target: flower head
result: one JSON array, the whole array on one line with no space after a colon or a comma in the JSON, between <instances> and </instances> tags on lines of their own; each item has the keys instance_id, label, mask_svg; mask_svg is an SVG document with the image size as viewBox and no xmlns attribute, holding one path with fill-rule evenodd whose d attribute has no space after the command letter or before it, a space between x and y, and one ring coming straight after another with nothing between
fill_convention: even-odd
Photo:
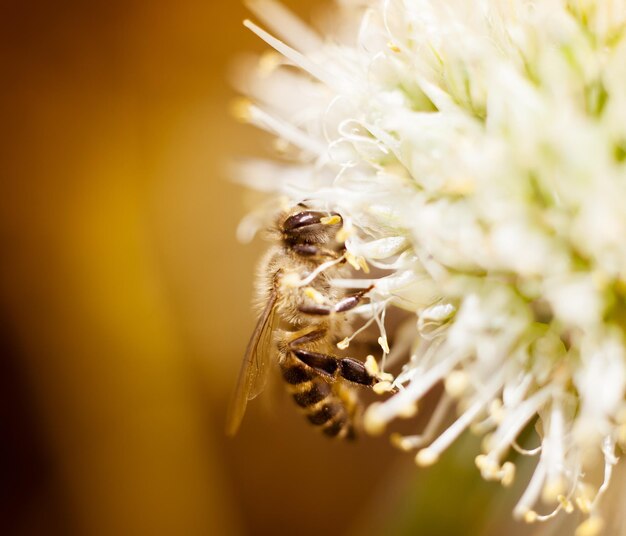
<instances>
[{"instance_id":1,"label":"flower head","mask_svg":"<svg viewBox=\"0 0 626 536\"><path fill-rule=\"evenodd\" d=\"M474 0L343 0L328 35L320 36L272 0L254 0L249 6L273 34L248 21L246 25L274 49L257 62L254 76L247 75L245 89L251 100L238 110L246 120L276 135L281 160L247 162L238 174L251 186L271 193L268 205L245 220L239 232L248 237L275 204L304 201L342 215L347 252L355 269L376 268L363 278L336 281L335 285L354 288L375 285L369 304L358 311L380 327L381 369L405 360L393 383L399 392L367 408L365 424L370 432L382 432L393 419L414 415L419 399L441 382L446 387L426 429L420 435L393 438L398 447L415 451L417 464L430 465L467 428L486 435L475 463L484 478L510 485L516 468L507 456L512 449L538 459L534 473L513 513L531 523L577 508L590 515L579 534L592 534L599 526L597 503L607 487L620 445L626 441L626 36L626 0ZM391 348L385 329L385 312L392 306L408 311L409 321L395 334ZM518 436L532 424L537 432L537 448L526 449L518 444ZM598 457L604 461L604 477L594 481L592 471ZM458 416L452 424L444 424L449 407L456 407ZM541 499L553 505L552 513L538 514Z\"/></svg>"}]
</instances>

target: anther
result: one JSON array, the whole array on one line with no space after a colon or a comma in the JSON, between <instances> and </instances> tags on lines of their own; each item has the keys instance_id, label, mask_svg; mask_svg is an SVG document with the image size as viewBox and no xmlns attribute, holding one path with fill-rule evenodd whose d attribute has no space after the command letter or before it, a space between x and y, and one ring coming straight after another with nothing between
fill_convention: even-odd
<instances>
[{"instance_id":1,"label":"anther","mask_svg":"<svg viewBox=\"0 0 626 536\"><path fill-rule=\"evenodd\" d=\"M534 523L537 519L538 518L538 514L534 511L533 510L529 510L524 513L524 514L523 518L526 523L530 524Z\"/></svg>"},{"instance_id":2,"label":"anther","mask_svg":"<svg viewBox=\"0 0 626 536\"><path fill-rule=\"evenodd\" d=\"M604 522L600 517L596 516L592 516L579 525L575 532L575 536L596 536L601 533L601 532L604 527Z\"/></svg>"},{"instance_id":3,"label":"anther","mask_svg":"<svg viewBox=\"0 0 626 536\"><path fill-rule=\"evenodd\" d=\"M413 447L413 443L407 438L397 433L395 433L390 436L390 440L393 446L397 448L406 452L410 451Z\"/></svg>"},{"instance_id":4,"label":"anther","mask_svg":"<svg viewBox=\"0 0 626 536\"><path fill-rule=\"evenodd\" d=\"M503 464L501 471L502 474L500 482L505 487L509 487L513 483L516 469L515 465L512 462L508 461Z\"/></svg>"},{"instance_id":5,"label":"anther","mask_svg":"<svg viewBox=\"0 0 626 536\"><path fill-rule=\"evenodd\" d=\"M390 392L393 390L393 386L391 382L387 381L381 381L373 385L372 389L375 393L380 395L386 393Z\"/></svg>"},{"instance_id":6,"label":"anther","mask_svg":"<svg viewBox=\"0 0 626 536\"><path fill-rule=\"evenodd\" d=\"M380 411L381 403L372 403L365 412L363 424L365 431L371 435L379 435L383 433L386 427L387 422L381 418Z\"/></svg>"},{"instance_id":7,"label":"anther","mask_svg":"<svg viewBox=\"0 0 626 536\"><path fill-rule=\"evenodd\" d=\"M230 107L230 110L233 117L242 122L245 123L249 122L251 118L251 110L252 104L249 99L242 97L233 100Z\"/></svg>"},{"instance_id":8,"label":"anther","mask_svg":"<svg viewBox=\"0 0 626 536\"><path fill-rule=\"evenodd\" d=\"M415 458L417 465L424 467L429 466L435 463L439 459L438 453L431 449L427 447L428 448L421 449L417 454Z\"/></svg>"},{"instance_id":9,"label":"anther","mask_svg":"<svg viewBox=\"0 0 626 536\"><path fill-rule=\"evenodd\" d=\"M447 393L454 398L458 398L463 395L466 391L469 384L468 376L464 371L456 370L453 371L446 377L444 385Z\"/></svg>"},{"instance_id":10,"label":"anther","mask_svg":"<svg viewBox=\"0 0 626 536\"><path fill-rule=\"evenodd\" d=\"M348 336L341 341L336 344L337 347L342 350L347 349L350 343L350 339Z\"/></svg>"},{"instance_id":11,"label":"anther","mask_svg":"<svg viewBox=\"0 0 626 536\"><path fill-rule=\"evenodd\" d=\"M418 405L416 402L412 402L403 406L398 412L397 415L400 418L408 419L414 417L418 412ZM388 383L387 381L382 383Z\"/></svg>"}]
</instances>

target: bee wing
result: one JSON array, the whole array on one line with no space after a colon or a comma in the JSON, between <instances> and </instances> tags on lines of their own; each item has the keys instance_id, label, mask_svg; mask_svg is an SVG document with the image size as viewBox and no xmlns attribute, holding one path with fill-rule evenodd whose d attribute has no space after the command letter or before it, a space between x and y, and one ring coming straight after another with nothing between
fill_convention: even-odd
<instances>
[{"instance_id":1,"label":"bee wing","mask_svg":"<svg viewBox=\"0 0 626 536\"><path fill-rule=\"evenodd\" d=\"M274 310L277 298L277 293L273 291L259 319L248 344L238 378L237 386L231 401L228 413L226 427L226 434L232 436L237 432L245 412L248 400L255 398L265 387L270 367L270 357L272 353L272 341L274 329L274 323L276 316Z\"/></svg>"}]
</instances>

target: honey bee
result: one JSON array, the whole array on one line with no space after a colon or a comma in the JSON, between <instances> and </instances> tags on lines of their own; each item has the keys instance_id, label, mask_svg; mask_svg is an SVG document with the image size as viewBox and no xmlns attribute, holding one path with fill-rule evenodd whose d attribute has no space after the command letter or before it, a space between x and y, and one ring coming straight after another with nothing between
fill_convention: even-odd
<instances>
[{"instance_id":1,"label":"honey bee","mask_svg":"<svg viewBox=\"0 0 626 536\"><path fill-rule=\"evenodd\" d=\"M312 424L321 427L324 434L331 437L354 438L359 425L360 409L355 386L372 387L381 380L376 372L357 359L335 356L332 352L336 342L347 336L350 326L345 313L358 305L372 287L347 295L342 291L331 286L331 279L345 272L346 252L344 243L335 239L344 221L338 214L311 210L301 204L280 216L270 232L276 242L261 261L257 284L257 292L262 311L247 347L227 421L227 434L234 435L239 427L249 400L254 398L264 389L272 360L277 361L289 392Z\"/></svg>"}]
</instances>

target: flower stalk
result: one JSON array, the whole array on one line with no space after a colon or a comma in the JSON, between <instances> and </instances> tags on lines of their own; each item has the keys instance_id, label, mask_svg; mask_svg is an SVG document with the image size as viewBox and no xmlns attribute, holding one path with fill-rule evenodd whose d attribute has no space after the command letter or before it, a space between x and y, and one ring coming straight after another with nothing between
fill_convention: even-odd
<instances>
[{"instance_id":1,"label":"flower stalk","mask_svg":"<svg viewBox=\"0 0 626 536\"><path fill-rule=\"evenodd\" d=\"M239 82L250 100L237 115L277 137L281 159L248 161L237 172L242 181L269 193L268 206L243 222L239 235L249 237L276 208L303 201L343 217L342 235L351 265L367 277L334 281L339 288L373 286L370 304L357 308L355 316L379 326L382 370L404 361L389 390L398 391L368 408L364 425L370 433L381 433L396 419L415 415L420 399L439 383L445 391L423 434L392 438L403 450L415 450L418 465L431 464L466 428L486 435L476 464L483 477L509 486L516 471L510 452L537 457L537 466L513 513L528 522L546 521L561 512L583 511L589 518L578 528L581 536L600 531L599 505L626 437L626 210L626 0L548 0L542 3L525 0L345 0L338 4L333 26L318 34L273 0L254 0L249 7L273 33L250 21L244 23L276 52L260 59L252 73L248 67ZM385 313L391 307L405 310L411 322L392 337L385 332ZM529 425L535 428L539 447L529 449L518 445L518 437ZM446 427L446 410L454 405L459 416ZM604 478L592 480L597 465L604 466ZM345 348L354 337L339 342Z\"/></svg>"}]
</instances>

